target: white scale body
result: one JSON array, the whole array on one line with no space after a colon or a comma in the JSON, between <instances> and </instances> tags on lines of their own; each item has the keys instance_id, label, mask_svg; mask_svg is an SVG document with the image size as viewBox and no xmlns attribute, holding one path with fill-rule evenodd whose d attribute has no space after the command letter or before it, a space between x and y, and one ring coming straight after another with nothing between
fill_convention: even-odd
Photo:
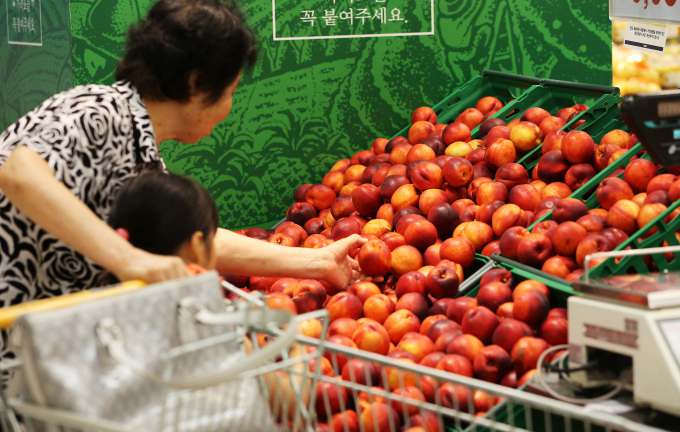
<instances>
[{"instance_id":1,"label":"white scale body","mask_svg":"<svg viewBox=\"0 0 680 432\"><path fill-rule=\"evenodd\" d=\"M583 365L588 362L587 348L594 348L627 356L632 359L632 369L629 373L632 383L626 383L625 387L632 391L635 403L639 405L646 406L675 415L680 415L680 307L653 310L623 304L610 299L601 299L573 296L568 300L570 353L569 360L571 366ZM573 375L573 379L585 387L594 384L588 381L584 372Z\"/></svg>"}]
</instances>

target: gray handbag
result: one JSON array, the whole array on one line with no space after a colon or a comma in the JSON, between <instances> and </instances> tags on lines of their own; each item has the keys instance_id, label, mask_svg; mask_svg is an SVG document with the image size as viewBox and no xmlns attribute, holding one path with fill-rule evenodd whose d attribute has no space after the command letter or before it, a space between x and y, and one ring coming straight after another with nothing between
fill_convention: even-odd
<instances>
[{"instance_id":1,"label":"gray handbag","mask_svg":"<svg viewBox=\"0 0 680 432\"><path fill-rule=\"evenodd\" d=\"M213 272L194 277L150 286L130 293L84 303L72 308L30 314L18 319L9 341L22 360L22 366L10 385L32 404L74 415L93 429L79 426L76 430L107 430L98 427L111 426L110 430L141 431L274 431L276 427L258 379L243 374L272 360L291 340L282 339L252 355L245 355L242 346L244 323L270 320L285 323L291 316L276 311L256 310L246 305L233 311L226 310L218 276ZM48 416L44 424L31 426L28 430L60 431L52 425Z\"/></svg>"}]
</instances>

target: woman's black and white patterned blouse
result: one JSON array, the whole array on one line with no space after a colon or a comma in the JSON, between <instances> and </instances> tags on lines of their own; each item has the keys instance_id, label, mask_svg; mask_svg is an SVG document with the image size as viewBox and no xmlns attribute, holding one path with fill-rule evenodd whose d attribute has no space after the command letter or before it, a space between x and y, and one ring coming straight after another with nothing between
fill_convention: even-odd
<instances>
[{"instance_id":1,"label":"woman's black and white patterned blouse","mask_svg":"<svg viewBox=\"0 0 680 432\"><path fill-rule=\"evenodd\" d=\"M47 162L57 178L97 215L106 221L114 199L122 184L136 174L141 165L154 163L162 165L148 113L137 91L129 83L120 82L110 86L93 85L77 87L54 96L20 119L0 135L0 167L4 164L14 149L23 145L33 150ZM53 296L92 287L101 276L102 269L67 246L26 218L4 195L0 189L0 307L21 303L29 300Z\"/></svg>"}]
</instances>

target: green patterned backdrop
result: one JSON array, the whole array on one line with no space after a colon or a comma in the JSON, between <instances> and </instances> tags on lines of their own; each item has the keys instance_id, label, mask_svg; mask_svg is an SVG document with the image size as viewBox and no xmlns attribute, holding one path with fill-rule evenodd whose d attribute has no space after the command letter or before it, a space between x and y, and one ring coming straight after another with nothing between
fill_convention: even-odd
<instances>
[{"instance_id":1,"label":"green patterned backdrop","mask_svg":"<svg viewBox=\"0 0 680 432\"><path fill-rule=\"evenodd\" d=\"M411 21L403 31L425 31L434 22L434 35L304 40L273 40L271 0L250 0L242 2L253 28L257 30L261 52L257 66L243 81L236 96L233 114L200 144L191 146L169 143L161 150L172 170L193 176L210 189L217 202L223 224L234 228L273 222L281 217L297 184L319 180L334 160L366 147L374 137L390 135L405 125L411 108L436 102L458 85L486 68L530 75L605 84L611 81L611 40L607 0L435 0L433 21L430 15L430 0L386 0L389 8L396 4L405 5L404 18ZM70 0L71 42L65 32L69 2L65 0L43 0L44 47L11 48L1 39L0 56L3 75L0 84L0 126L4 126L51 93L72 83L111 82L128 25L143 16L153 0ZM277 0L277 35L323 36L343 33L343 29L312 28L299 20L302 8L324 10L332 6L334 0ZM350 0L337 0L336 7L347 6ZM375 0L352 0L356 3L381 3ZM71 48L72 75L66 51ZM5 24L4 4L0 21Z\"/></svg>"}]
</instances>

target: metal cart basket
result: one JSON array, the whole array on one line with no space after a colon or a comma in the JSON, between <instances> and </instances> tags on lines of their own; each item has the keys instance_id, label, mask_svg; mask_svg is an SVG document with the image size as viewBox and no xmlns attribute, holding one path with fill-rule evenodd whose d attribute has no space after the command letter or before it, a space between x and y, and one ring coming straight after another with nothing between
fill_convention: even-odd
<instances>
[{"instance_id":1,"label":"metal cart basket","mask_svg":"<svg viewBox=\"0 0 680 432\"><path fill-rule=\"evenodd\" d=\"M153 362L140 362L133 345L126 344L121 331L104 316L97 318L95 327L83 318L83 328L76 329L67 337L76 337L82 331L93 336L97 342L96 361L81 366L108 372L101 379L101 395L97 388L91 393L73 391L84 384L64 383L64 399L90 394L90 398L69 403L53 397L41 401L30 381L41 381L40 368L31 366L40 357L24 358L19 350L16 359L2 361L2 370L11 376L0 400L0 424L5 431L104 431L117 432L246 430L251 431L292 430L309 430L315 414L307 409L316 380L306 364L318 362L322 351L301 345L296 339L301 323L313 319L325 324L325 310L298 316L256 305L259 301L224 302L217 276L208 274L182 281L188 291L200 285L211 285L217 294L220 310L195 309L190 316L193 323L177 332L185 341L158 352ZM19 328L29 316L62 314L66 317L79 314L83 307L93 308L99 303L131 302L124 298L150 292L160 287L129 284L122 287L77 294L3 310L0 324L5 327L15 322ZM186 328L205 330L186 339ZM39 382L45 394L50 395L49 382ZM104 410L89 410L90 405L99 406L106 400ZM178 312L196 305L177 304ZM130 407L129 416L114 408ZM110 386L108 381L120 380L118 385ZM74 377L62 372L65 381ZM163 284L171 288L175 282ZM83 381L87 384L87 370Z\"/></svg>"},{"instance_id":2,"label":"metal cart basket","mask_svg":"<svg viewBox=\"0 0 680 432\"><path fill-rule=\"evenodd\" d=\"M247 307L229 306L221 313L200 316L205 325L234 325L234 331L219 334L160 354L172 364L172 359L248 337L250 352L229 368L213 374L212 378L163 379L164 375L149 378L159 381L163 389L163 404L156 414L158 428L134 429L100 418L93 418L77 413L40 405L5 392L2 396L4 429L14 432L27 430L70 431L199 431L255 431L250 423L255 416L265 430L298 431L312 432L317 431L443 432L448 431L657 431L618 416L589 410L542 396L422 366L407 360L373 354L326 341L326 312L321 311L294 317L264 308L260 297L223 283L224 288L242 297ZM255 398L239 424L225 424L222 416L234 409L233 387L255 383L260 398ZM315 319L323 326L319 339L299 335L301 323ZM4 362L4 369L21 371L22 361Z\"/></svg>"}]
</instances>

